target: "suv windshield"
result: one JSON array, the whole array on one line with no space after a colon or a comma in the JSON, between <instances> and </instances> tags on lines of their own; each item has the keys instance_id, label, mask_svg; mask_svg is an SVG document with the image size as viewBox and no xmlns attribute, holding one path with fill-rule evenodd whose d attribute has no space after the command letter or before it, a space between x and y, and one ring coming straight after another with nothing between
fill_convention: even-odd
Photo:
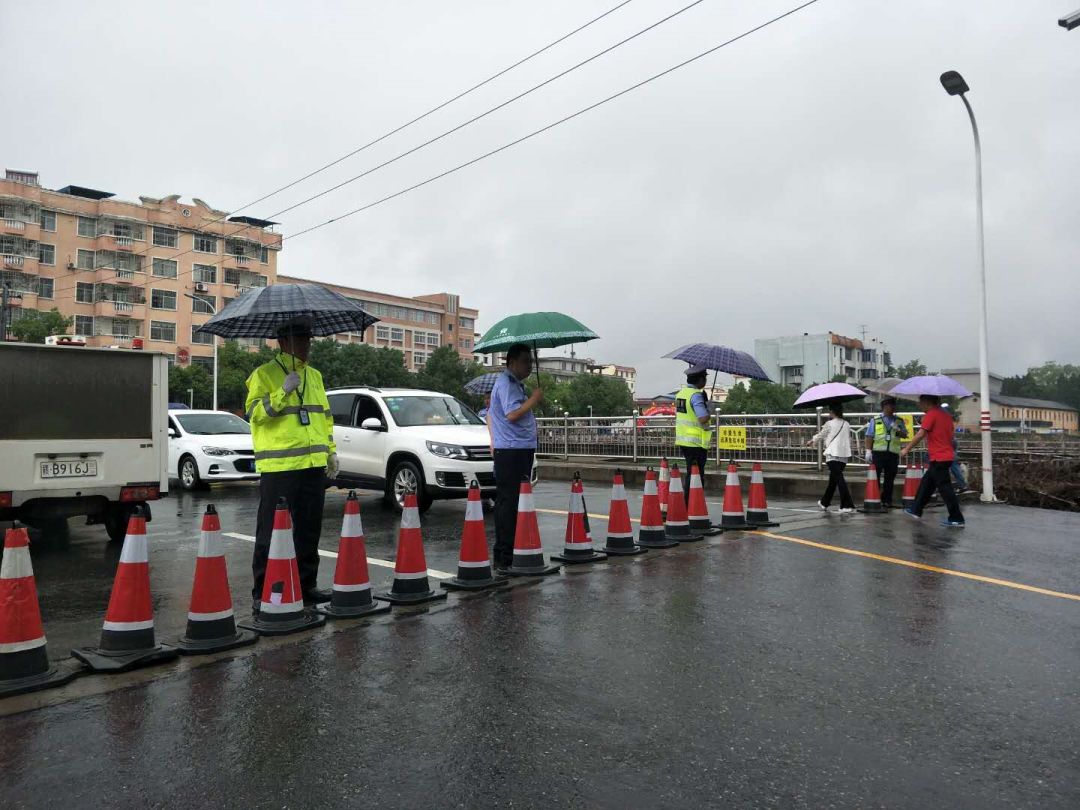
<instances>
[{"instance_id":1,"label":"suv windshield","mask_svg":"<svg viewBox=\"0 0 1080 810\"><path fill-rule=\"evenodd\" d=\"M395 423L401 427L450 425L483 425L484 423L472 410L453 397L432 395L387 396L384 400Z\"/></svg>"},{"instance_id":2,"label":"suv windshield","mask_svg":"<svg viewBox=\"0 0 1080 810\"><path fill-rule=\"evenodd\" d=\"M174 417L180 424L186 433L198 435L247 434L251 432L250 425L242 419L232 414L226 413L218 414L201 414L175 415Z\"/></svg>"}]
</instances>

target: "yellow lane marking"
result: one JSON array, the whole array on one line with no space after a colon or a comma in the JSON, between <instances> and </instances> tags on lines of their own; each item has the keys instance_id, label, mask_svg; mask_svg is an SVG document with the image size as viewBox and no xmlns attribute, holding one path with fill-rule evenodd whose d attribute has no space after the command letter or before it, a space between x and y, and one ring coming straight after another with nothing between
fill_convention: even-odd
<instances>
[{"instance_id":1,"label":"yellow lane marking","mask_svg":"<svg viewBox=\"0 0 1080 810\"><path fill-rule=\"evenodd\" d=\"M902 566L1009 588L1080 602L1080 595L1056 591L1006 580L923 564L907 560L808 540L787 535L783 535L759 530L748 533L843 554L866 558Z\"/></svg>"}]
</instances>

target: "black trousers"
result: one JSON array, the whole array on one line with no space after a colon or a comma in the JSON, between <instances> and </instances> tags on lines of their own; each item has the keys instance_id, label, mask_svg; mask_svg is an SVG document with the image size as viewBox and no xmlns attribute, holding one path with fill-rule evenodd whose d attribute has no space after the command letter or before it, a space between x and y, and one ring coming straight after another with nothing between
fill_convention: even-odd
<instances>
[{"instance_id":1,"label":"black trousers","mask_svg":"<svg viewBox=\"0 0 1080 810\"><path fill-rule=\"evenodd\" d=\"M523 479L530 479L535 451L534 449L494 449L494 471L496 483L495 520L495 541L492 556L493 564L509 566L512 562L513 548L517 521L520 486Z\"/></svg>"},{"instance_id":2,"label":"black trousers","mask_svg":"<svg viewBox=\"0 0 1080 810\"><path fill-rule=\"evenodd\" d=\"M888 451L873 451L872 456L874 464L882 481L881 488L881 500L883 505L892 505L893 501L894 484L899 466L899 455Z\"/></svg>"},{"instance_id":3,"label":"black trousers","mask_svg":"<svg viewBox=\"0 0 1080 810\"><path fill-rule=\"evenodd\" d=\"M691 466L696 464L702 477L702 482L704 487L704 478L705 466L708 456L708 452L704 448L683 446L680 445L679 448L685 461L685 469L683 472L683 478L684 498L687 504L689 500L689 480L691 472Z\"/></svg>"},{"instance_id":4,"label":"black trousers","mask_svg":"<svg viewBox=\"0 0 1080 810\"><path fill-rule=\"evenodd\" d=\"M964 522L964 518L960 510L959 502L953 487L950 474L951 461L939 462L931 461L922 479L912 510L917 515L921 516L935 489L938 491L947 507L950 521Z\"/></svg>"},{"instance_id":5,"label":"black trousers","mask_svg":"<svg viewBox=\"0 0 1080 810\"><path fill-rule=\"evenodd\" d=\"M318 551L325 496L326 468L318 468L262 474L260 480L260 501L257 519L256 540L252 563L253 575L253 598L261 599L277 503L280 497L286 498L293 525L293 537L302 592L306 594L316 588L319 563Z\"/></svg>"},{"instance_id":6,"label":"black trousers","mask_svg":"<svg viewBox=\"0 0 1080 810\"><path fill-rule=\"evenodd\" d=\"M854 508L854 504L843 473L847 462L835 461L827 461L830 476L823 496L820 503L828 508L831 502L834 492L839 490L841 508Z\"/></svg>"}]
</instances>

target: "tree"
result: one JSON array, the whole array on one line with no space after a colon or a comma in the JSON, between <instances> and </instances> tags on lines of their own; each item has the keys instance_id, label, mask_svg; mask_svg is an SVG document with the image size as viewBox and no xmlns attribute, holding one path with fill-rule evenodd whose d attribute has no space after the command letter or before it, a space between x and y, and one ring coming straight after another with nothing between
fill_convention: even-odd
<instances>
[{"instance_id":1,"label":"tree","mask_svg":"<svg viewBox=\"0 0 1080 810\"><path fill-rule=\"evenodd\" d=\"M193 389L193 408L210 408L212 404L212 376L202 365L193 365L185 367L173 365L169 371L169 402L176 402L189 403L189 389Z\"/></svg>"},{"instance_id":2,"label":"tree","mask_svg":"<svg viewBox=\"0 0 1080 810\"><path fill-rule=\"evenodd\" d=\"M927 367L916 358L901 366L893 369L893 375L902 379L907 379L917 376L924 376L928 374Z\"/></svg>"},{"instance_id":3,"label":"tree","mask_svg":"<svg viewBox=\"0 0 1080 810\"><path fill-rule=\"evenodd\" d=\"M1006 395L1050 400L1060 402L1080 409L1080 366L1069 364L1059 364L1055 362L1046 362L1042 366L1029 368L1026 374L1008 378L1003 382L1002 393Z\"/></svg>"},{"instance_id":4,"label":"tree","mask_svg":"<svg viewBox=\"0 0 1080 810\"><path fill-rule=\"evenodd\" d=\"M799 393L794 387L758 380L751 380L748 388L744 383L735 384L729 389L727 399L720 407L722 414L790 413Z\"/></svg>"},{"instance_id":5,"label":"tree","mask_svg":"<svg viewBox=\"0 0 1080 810\"><path fill-rule=\"evenodd\" d=\"M62 316L58 309L54 308L46 312L31 310L24 311L21 318L10 325L9 330L16 340L27 343L45 344L45 338L51 335L60 335L67 334L74 318Z\"/></svg>"},{"instance_id":6,"label":"tree","mask_svg":"<svg viewBox=\"0 0 1080 810\"><path fill-rule=\"evenodd\" d=\"M218 348L218 392L219 408L242 413L245 407L247 395L246 381L255 368L270 360L275 353L265 344L256 353L247 350L234 341L227 341Z\"/></svg>"},{"instance_id":7,"label":"tree","mask_svg":"<svg viewBox=\"0 0 1080 810\"><path fill-rule=\"evenodd\" d=\"M596 374L583 374L575 377L565 386L565 403L560 399L563 409L570 412L572 416L588 416L590 405L594 416L626 416L631 414L634 406L633 398L625 381L615 377Z\"/></svg>"},{"instance_id":8,"label":"tree","mask_svg":"<svg viewBox=\"0 0 1080 810\"><path fill-rule=\"evenodd\" d=\"M422 388L447 394L459 398L465 397L464 385L469 381L469 370L454 347L447 345L438 348L431 354L423 368L417 374L417 385Z\"/></svg>"},{"instance_id":9,"label":"tree","mask_svg":"<svg viewBox=\"0 0 1080 810\"><path fill-rule=\"evenodd\" d=\"M846 374L836 374L831 378L830 382L847 382L848 378Z\"/></svg>"}]
</instances>

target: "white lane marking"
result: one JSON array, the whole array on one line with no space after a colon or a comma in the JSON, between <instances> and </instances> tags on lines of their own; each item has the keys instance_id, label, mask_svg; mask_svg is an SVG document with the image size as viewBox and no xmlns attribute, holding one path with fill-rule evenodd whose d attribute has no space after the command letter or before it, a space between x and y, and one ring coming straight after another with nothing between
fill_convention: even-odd
<instances>
[{"instance_id":1,"label":"white lane marking","mask_svg":"<svg viewBox=\"0 0 1080 810\"><path fill-rule=\"evenodd\" d=\"M396 566L394 562L377 558L373 558L369 556L367 560L370 565L392 569ZM223 532L223 536L229 537L254 543L256 539L254 536L230 532ZM451 579L454 575L449 573L429 568L427 573L432 577L438 579ZM320 549L318 553L321 556L335 560L338 556L336 552Z\"/></svg>"}]
</instances>

